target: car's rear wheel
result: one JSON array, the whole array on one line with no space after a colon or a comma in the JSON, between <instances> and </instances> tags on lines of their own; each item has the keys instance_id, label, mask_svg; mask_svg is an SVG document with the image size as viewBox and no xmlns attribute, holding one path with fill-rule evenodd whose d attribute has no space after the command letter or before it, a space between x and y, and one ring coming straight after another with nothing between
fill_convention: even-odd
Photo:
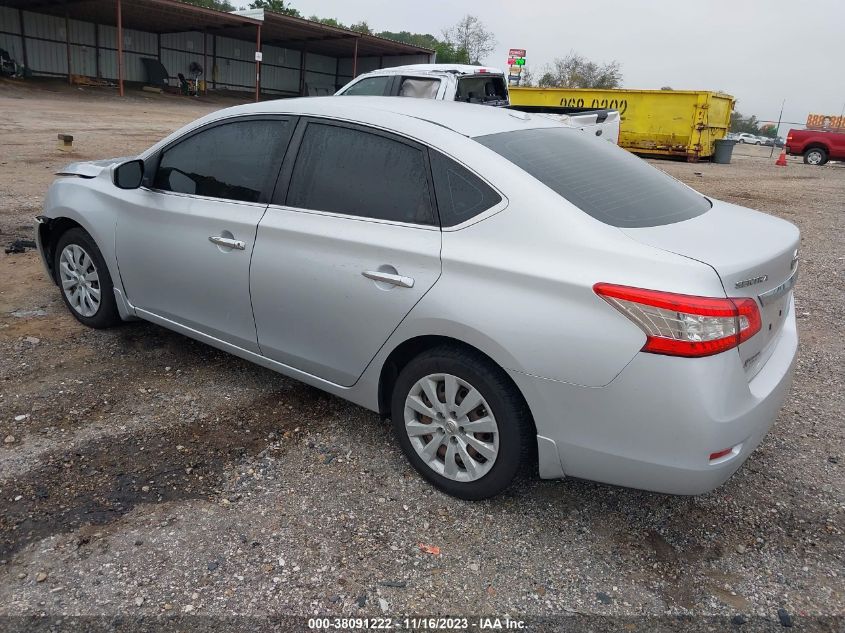
<instances>
[{"instance_id":1,"label":"car's rear wheel","mask_svg":"<svg viewBox=\"0 0 845 633\"><path fill-rule=\"evenodd\" d=\"M828 161L827 153L823 148L815 147L809 149L803 154L804 164L814 165L818 166L823 165Z\"/></svg>"},{"instance_id":2,"label":"car's rear wheel","mask_svg":"<svg viewBox=\"0 0 845 633\"><path fill-rule=\"evenodd\" d=\"M75 318L85 325L94 328L107 328L121 321L117 308L111 278L103 257L91 236L81 228L73 228L61 235L56 246L54 268L64 302Z\"/></svg>"},{"instance_id":3,"label":"car's rear wheel","mask_svg":"<svg viewBox=\"0 0 845 633\"><path fill-rule=\"evenodd\" d=\"M426 351L411 361L399 374L392 395L391 416L395 432L405 454L416 470L439 489L462 499L475 500L491 497L505 490L530 458L533 436L530 415L522 398L503 370L478 352L446 346Z\"/></svg>"}]
</instances>

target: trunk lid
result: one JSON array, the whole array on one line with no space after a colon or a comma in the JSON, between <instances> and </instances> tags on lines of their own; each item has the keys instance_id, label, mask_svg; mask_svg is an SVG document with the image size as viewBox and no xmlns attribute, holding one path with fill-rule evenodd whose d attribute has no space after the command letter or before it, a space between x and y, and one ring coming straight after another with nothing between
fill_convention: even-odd
<instances>
[{"instance_id":1,"label":"trunk lid","mask_svg":"<svg viewBox=\"0 0 845 633\"><path fill-rule=\"evenodd\" d=\"M659 226L621 229L625 234L639 242L702 262L712 267L719 276L728 297L751 297L757 302L762 322L761 330L738 347L749 381L759 371L768 359L789 312L793 287L797 274L797 250L799 246L799 231L793 224L775 217L732 204L711 199L713 206L711 210L697 217L681 222Z\"/></svg>"}]
</instances>

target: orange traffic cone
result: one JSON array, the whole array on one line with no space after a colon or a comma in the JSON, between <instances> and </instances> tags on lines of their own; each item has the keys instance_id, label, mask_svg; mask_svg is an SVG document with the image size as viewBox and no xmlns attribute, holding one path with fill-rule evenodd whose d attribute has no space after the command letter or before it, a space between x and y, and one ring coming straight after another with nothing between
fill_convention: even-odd
<instances>
[{"instance_id":1,"label":"orange traffic cone","mask_svg":"<svg viewBox=\"0 0 845 633\"><path fill-rule=\"evenodd\" d=\"M787 166L787 162L786 157L785 148L782 148L782 150L775 164L777 166Z\"/></svg>"}]
</instances>

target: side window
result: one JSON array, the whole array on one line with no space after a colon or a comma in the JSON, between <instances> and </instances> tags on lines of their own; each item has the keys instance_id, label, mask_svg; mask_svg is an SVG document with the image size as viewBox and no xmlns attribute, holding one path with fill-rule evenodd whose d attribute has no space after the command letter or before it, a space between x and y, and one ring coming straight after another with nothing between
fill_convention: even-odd
<instances>
[{"instance_id":1,"label":"side window","mask_svg":"<svg viewBox=\"0 0 845 633\"><path fill-rule=\"evenodd\" d=\"M291 120L274 119L270 120L246 120L218 125L193 135L163 151L154 180L154 188L166 191L249 202L265 202L264 192L269 181L275 177L292 131Z\"/></svg>"},{"instance_id":2,"label":"side window","mask_svg":"<svg viewBox=\"0 0 845 633\"><path fill-rule=\"evenodd\" d=\"M286 202L288 206L387 220L419 224L434 224L433 215L426 173L425 157L422 150L384 136L357 129L317 123L309 123L304 133L292 175Z\"/></svg>"},{"instance_id":3,"label":"side window","mask_svg":"<svg viewBox=\"0 0 845 633\"><path fill-rule=\"evenodd\" d=\"M407 77L402 79L399 91L399 96L429 99L435 99L440 85L440 79L419 78Z\"/></svg>"},{"instance_id":4,"label":"side window","mask_svg":"<svg viewBox=\"0 0 845 633\"><path fill-rule=\"evenodd\" d=\"M431 151L430 156L439 213L442 227L448 227L458 225L498 204L502 199L498 193L471 172L451 159L435 151Z\"/></svg>"},{"instance_id":5,"label":"side window","mask_svg":"<svg viewBox=\"0 0 845 633\"><path fill-rule=\"evenodd\" d=\"M378 76L364 79L363 79L352 86L342 93L343 96L382 96L386 94L386 90L392 78L391 76Z\"/></svg>"},{"instance_id":6,"label":"side window","mask_svg":"<svg viewBox=\"0 0 845 633\"><path fill-rule=\"evenodd\" d=\"M503 76L489 74L485 75L471 76L459 78L455 100L476 103L482 103L502 101L507 98L507 94Z\"/></svg>"}]
</instances>

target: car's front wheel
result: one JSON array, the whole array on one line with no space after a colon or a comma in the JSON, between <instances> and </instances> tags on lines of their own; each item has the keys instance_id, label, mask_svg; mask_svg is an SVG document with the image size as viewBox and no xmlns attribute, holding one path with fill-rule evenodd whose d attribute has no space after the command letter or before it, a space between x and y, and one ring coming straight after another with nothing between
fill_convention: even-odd
<instances>
[{"instance_id":1,"label":"car's front wheel","mask_svg":"<svg viewBox=\"0 0 845 633\"><path fill-rule=\"evenodd\" d=\"M522 398L503 370L479 353L467 349L445 346L426 351L407 364L398 376L392 395L391 416L396 435L405 454L416 470L439 489L462 499L475 500L491 497L503 491L512 482L522 466L529 463L534 436L529 412Z\"/></svg>"},{"instance_id":2,"label":"car's front wheel","mask_svg":"<svg viewBox=\"0 0 845 633\"><path fill-rule=\"evenodd\" d=\"M827 154L823 148L815 147L805 151L803 158L805 164L814 165L818 166L823 165L827 162Z\"/></svg>"},{"instance_id":3,"label":"car's front wheel","mask_svg":"<svg viewBox=\"0 0 845 633\"><path fill-rule=\"evenodd\" d=\"M112 326L120 322L111 278L103 257L93 239L87 232L80 228L73 228L61 235L56 246L54 268L64 302L75 318L85 325L94 328L104 328Z\"/></svg>"}]
</instances>

